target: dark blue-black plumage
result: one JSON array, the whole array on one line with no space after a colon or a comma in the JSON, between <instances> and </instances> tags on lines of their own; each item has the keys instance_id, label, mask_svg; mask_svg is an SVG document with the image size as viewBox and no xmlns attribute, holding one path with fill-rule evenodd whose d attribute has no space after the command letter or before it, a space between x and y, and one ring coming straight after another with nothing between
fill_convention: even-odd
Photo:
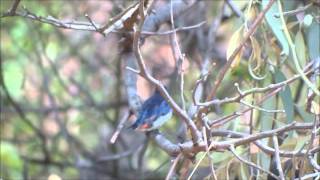
<instances>
[{"instance_id":1,"label":"dark blue-black plumage","mask_svg":"<svg viewBox=\"0 0 320 180\"><path fill-rule=\"evenodd\" d=\"M153 130L158 128L168 120L171 118L172 114L172 110L170 106L164 98L163 98L158 90L156 90L154 94L144 102L138 114L137 120L135 122L131 127L134 129L137 129L143 131L148 131Z\"/></svg>"}]
</instances>

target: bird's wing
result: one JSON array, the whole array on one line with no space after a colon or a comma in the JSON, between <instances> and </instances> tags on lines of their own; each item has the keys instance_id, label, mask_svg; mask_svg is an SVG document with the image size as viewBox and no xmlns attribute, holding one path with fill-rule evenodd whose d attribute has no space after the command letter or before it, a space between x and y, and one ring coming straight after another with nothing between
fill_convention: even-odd
<instances>
[{"instance_id":1,"label":"bird's wing","mask_svg":"<svg viewBox=\"0 0 320 180\"><path fill-rule=\"evenodd\" d=\"M141 130L146 130L152 128L154 122L161 116L163 116L169 113L171 113L171 109L169 105L161 95L156 93L154 95L144 102L139 113L139 115L136 121L132 127L135 129L136 128L143 129Z\"/></svg>"},{"instance_id":2,"label":"bird's wing","mask_svg":"<svg viewBox=\"0 0 320 180\"><path fill-rule=\"evenodd\" d=\"M147 124L148 126L152 126L152 123L156 120L159 115L160 104L151 104L145 111L143 119L143 123L141 123L145 125Z\"/></svg>"},{"instance_id":3,"label":"bird's wing","mask_svg":"<svg viewBox=\"0 0 320 180\"><path fill-rule=\"evenodd\" d=\"M153 109L149 109L148 115L146 116L145 117L142 124L141 123L141 127L145 129L150 128L151 128L156 124L162 124L170 118L172 114L172 110L168 103L164 100L156 106L155 105ZM164 121L162 122L154 122L156 121Z\"/></svg>"},{"instance_id":4,"label":"bird's wing","mask_svg":"<svg viewBox=\"0 0 320 180\"><path fill-rule=\"evenodd\" d=\"M152 126L152 122L157 118L157 114L155 114L154 110L159 108L160 104L156 98L154 97L152 97L150 98L144 102L139 113L136 121L135 122L132 126L133 129L135 129L139 127L141 127L144 129L148 129L150 125L151 126Z\"/></svg>"},{"instance_id":5,"label":"bird's wing","mask_svg":"<svg viewBox=\"0 0 320 180\"><path fill-rule=\"evenodd\" d=\"M161 111L160 116L164 115L170 112L172 112L171 106L167 103L168 102L164 100L161 104L160 107Z\"/></svg>"}]
</instances>

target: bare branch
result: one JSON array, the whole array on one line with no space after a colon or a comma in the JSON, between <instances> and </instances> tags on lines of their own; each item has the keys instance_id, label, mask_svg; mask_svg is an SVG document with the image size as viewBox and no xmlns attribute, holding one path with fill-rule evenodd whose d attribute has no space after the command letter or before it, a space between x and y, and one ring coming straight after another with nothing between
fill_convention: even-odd
<instances>
[{"instance_id":1,"label":"bare branch","mask_svg":"<svg viewBox=\"0 0 320 180\"><path fill-rule=\"evenodd\" d=\"M275 155L274 153L275 157L274 155L275 158L277 170L278 170L279 174L281 180L285 180L283 170L281 164L281 162L279 152L279 147L278 140L276 136L272 136L274 148L275 148Z\"/></svg>"},{"instance_id":2,"label":"bare branch","mask_svg":"<svg viewBox=\"0 0 320 180\"><path fill-rule=\"evenodd\" d=\"M182 65L184 61L186 55L182 54L181 49L179 45L176 32L172 34L172 36L174 38L170 38L171 43L171 47L173 54L173 58L174 56L175 60L177 67L176 67L178 70L178 74L180 74L180 97L182 105L182 109L185 111L186 111L184 95L184 70L182 69ZM172 29L175 29L173 13L173 4L172 0L170 0L170 17L171 25Z\"/></svg>"},{"instance_id":3,"label":"bare branch","mask_svg":"<svg viewBox=\"0 0 320 180\"><path fill-rule=\"evenodd\" d=\"M261 132L254 134L242 134L231 132L230 134L234 135L234 136L238 137L237 139L221 141L217 142L212 142L209 149L210 151L219 150L228 150L231 146L235 146L235 147L251 143L255 143L261 150L268 154L273 154L277 152L269 147L262 145L258 140L274 136L274 134L279 134L290 131L294 130L298 130L313 129L313 123L298 123L294 122L288 125L275 129ZM172 156L176 156L180 153L184 153L186 154L191 153L206 152L206 145L203 141L196 146L193 146L193 143L190 141L180 144L174 144L160 133L158 131L150 132L150 135L155 142L156 142L158 146ZM284 157L303 156L308 152L305 150L299 151L283 151L279 150L279 156ZM311 149L308 155L313 154L320 151L320 147Z\"/></svg>"},{"instance_id":4,"label":"bare branch","mask_svg":"<svg viewBox=\"0 0 320 180\"><path fill-rule=\"evenodd\" d=\"M217 79L214 84L214 86L207 99L208 100L212 100L215 96L216 92L220 85L225 75L235 58L242 48L246 42L255 31L260 23L261 23L265 15L275 1L276 0L270 0L267 6L257 17L253 24L245 35L243 39L236 49L234 51L227 61L223 68L218 75Z\"/></svg>"},{"instance_id":5,"label":"bare branch","mask_svg":"<svg viewBox=\"0 0 320 180\"><path fill-rule=\"evenodd\" d=\"M113 134L110 140L110 143L113 144L115 143L119 135L121 130L124 128L124 124L128 119L130 117L130 113L128 112L126 112L121 119L122 120L120 120L115 132Z\"/></svg>"},{"instance_id":6,"label":"bare branch","mask_svg":"<svg viewBox=\"0 0 320 180\"><path fill-rule=\"evenodd\" d=\"M192 138L195 144L196 144L201 141L201 134L197 129L194 123L191 119L186 113L186 112L181 109L175 102L166 90L163 84L159 81L154 78L147 72L145 63L144 62L143 58L140 51L140 38L142 26L144 22L144 14L143 3L141 3L140 7L139 12L141 19L139 23L139 25L134 34L133 47L133 51L135 55L137 62L138 65L140 69L140 75L143 77L157 88L168 102L173 109L176 113L178 115L182 118L190 129L191 130Z\"/></svg>"},{"instance_id":7,"label":"bare branch","mask_svg":"<svg viewBox=\"0 0 320 180\"><path fill-rule=\"evenodd\" d=\"M241 11L236 6L232 0L226 0L226 2L230 8L236 15L236 16L241 17L243 17L243 15Z\"/></svg>"},{"instance_id":8,"label":"bare branch","mask_svg":"<svg viewBox=\"0 0 320 180\"><path fill-rule=\"evenodd\" d=\"M237 154L235 150L234 146L230 146L229 151L230 149L230 153L231 151L233 155L240 161L248 165L249 166L250 166L257 169L270 175L276 179L278 179L278 177L276 175L269 171L264 169L261 167L257 165L252 162L246 160L240 156L238 155Z\"/></svg>"},{"instance_id":9,"label":"bare branch","mask_svg":"<svg viewBox=\"0 0 320 180\"><path fill-rule=\"evenodd\" d=\"M16 10L17 9L19 4L21 0L15 0L11 8L8 12L8 15L12 15L15 14Z\"/></svg>"},{"instance_id":10,"label":"bare branch","mask_svg":"<svg viewBox=\"0 0 320 180\"><path fill-rule=\"evenodd\" d=\"M169 171L168 172L167 177L166 175L166 180L170 180L172 176L179 161L182 156L181 152L173 161Z\"/></svg>"}]
</instances>

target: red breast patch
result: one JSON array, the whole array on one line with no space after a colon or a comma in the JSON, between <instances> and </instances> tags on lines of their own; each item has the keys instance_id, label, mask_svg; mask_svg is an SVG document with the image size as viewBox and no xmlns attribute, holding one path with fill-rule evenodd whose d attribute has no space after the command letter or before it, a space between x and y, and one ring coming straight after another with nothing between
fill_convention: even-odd
<instances>
[{"instance_id":1,"label":"red breast patch","mask_svg":"<svg viewBox=\"0 0 320 180\"><path fill-rule=\"evenodd\" d=\"M147 129L151 127L146 123L147 124L143 124L141 127L141 129Z\"/></svg>"}]
</instances>

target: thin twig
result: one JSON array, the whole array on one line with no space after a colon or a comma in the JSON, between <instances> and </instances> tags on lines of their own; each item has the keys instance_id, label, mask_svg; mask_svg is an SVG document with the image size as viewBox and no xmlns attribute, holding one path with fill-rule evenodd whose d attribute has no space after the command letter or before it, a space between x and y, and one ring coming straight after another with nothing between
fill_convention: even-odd
<instances>
[{"instance_id":1,"label":"thin twig","mask_svg":"<svg viewBox=\"0 0 320 180\"><path fill-rule=\"evenodd\" d=\"M179 107L169 94L162 83L154 78L147 72L145 63L141 54L140 47L140 38L142 26L144 22L145 17L144 16L144 9L143 4L142 2L139 8L139 12L141 20L140 21L138 27L135 31L133 41L133 51L137 61L140 71L139 75L143 77L156 87L167 101L173 109L185 122L190 129L191 130L192 138L195 144L197 144L200 140L201 142L201 134L197 129L197 128L194 123L184 110Z\"/></svg>"},{"instance_id":2,"label":"thin twig","mask_svg":"<svg viewBox=\"0 0 320 180\"><path fill-rule=\"evenodd\" d=\"M211 127L215 127L220 126L236 118L253 109L251 106L250 108L248 108L239 112L237 112L237 111L230 115L225 116L217 119L209 123L209 124ZM265 101L271 97L275 95L282 90L279 88L265 95L261 100L256 103L258 105Z\"/></svg>"},{"instance_id":3,"label":"thin twig","mask_svg":"<svg viewBox=\"0 0 320 180\"><path fill-rule=\"evenodd\" d=\"M215 130L211 132L212 136L219 136L231 138L243 138L249 136L250 134L236 132L232 131L224 130ZM299 157L304 156L306 153L307 152L302 150L304 149L302 149L298 151L291 151L293 152L287 151L281 151L279 152L281 157L288 157L286 158ZM260 148L263 152L267 154L272 155L275 153L275 150L272 148L266 145L265 145L258 140L253 142L256 146ZM311 153L312 154L313 154L318 151L320 150L318 149L314 148L310 151L314 152L312 153L309 152L309 157Z\"/></svg>"},{"instance_id":4,"label":"thin twig","mask_svg":"<svg viewBox=\"0 0 320 180\"><path fill-rule=\"evenodd\" d=\"M173 52L173 56L175 59L177 66L178 72L180 75L180 96L183 110L186 111L184 95L184 70L182 69L182 65L184 61L184 56L181 51L177 38L177 33L175 32L172 34L173 38L171 38L172 43L171 44L171 48ZM171 28L174 29L175 29L174 21L173 12L172 0L170 0L170 12Z\"/></svg>"},{"instance_id":5,"label":"thin twig","mask_svg":"<svg viewBox=\"0 0 320 180\"><path fill-rule=\"evenodd\" d=\"M91 24L95 29L95 31L99 31L97 26L96 25L89 16L88 14L85 14L85 16Z\"/></svg>"},{"instance_id":6,"label":"thin twig","mask_svg":"<svg viewBox=\"0 0 320 180\"><path fill-rule=\"evenodd\" d=\"M281 163L279 152L279 146L277 136L273 136L272 138L275 150L275 154L274 155L276 163L277 171L278 169L279 175L281 180L285 180L285 179Z\"/></svg>"},{"instance_id":7,"label":"thin twig","mask_svg":"<svg viewBox=\"0 0 320 180\"><path fill-rule=\"evenodd\" d=\"M169 170L165 180L170 180L170 179L172 176L179 161L182 156L182 153L180 153L173 161L171 166Z\"/></svg>"},{"instance_id":8,"label":"thin twig","mask_svg":"<svg viewBox=\"0 0 320 180\"><path fill-rule=\"evenodd\" d=\"M110 143L113 144L114 144L118 137L120 133L124 126L124 124L128 119L130 115L130 113L128 112L126 112L121 119L122 120L120 120L115 132L113 134L110 140Z\"/></svg>"},{"instance_id":9,"label":"thin twig","mask_svg":"<svg viewBox=\"0 0 320 180\"><path fill-rule=\"evenodd\" d=\"M307 10L307 9L313 5L313 3L311 3L303 7L289 11L283 12L283 16L289 16L293 15L298 14L301 12L303 12ZM280 18L280 14L278 13L273 15L275 16L273 17Z\"/></svg>"},{"instance_id":10,"label":"thin twig","mask_svg":"<svg viewBox=\"0 0 320 180\"><path fill-rule=\"evenodd\" d=\"M207 153L210 164L211 173L214 180L217 180L218 179L216 174L215 171L213 164L213 161L209 153L209 149L207 135L206 135L207 133L206 128L207 127L203 126L202 131L203 135L206 148L206 153Z\"/></svg>"},{"instance_id":11,"label":"thin twig","mask_svg":"<svg viewBox=\"0 0 320 180\"><path fill-rule=\"evenodd\" d=\"M306 175L302 177L296 178L293 180L302 180L315 179L319 179L320 177L320 173L318 172L314 172L316 173L311 173Z\"/></svg>"},{"instance_id":12,"label":"thin twig","mask_svg":"<svg viewBox=\"0 0 320 180\"><path fill-rule=\"evenodd\" d=\"M199 160L191 172L187 179L188 180L190 180L191 179L193 175L196 171L198 168L200 164L207 155L208 151L206 151L200 158ZM210 147L211 149L211 146Z\"/></svg>"},{"instance_id":13,"label":"thin twig","mask_svg":"<svg viewBox=\"0 0 320 180\"><path fill-rule=\"evenodd\" d=\"M44 143L45 139L45 136L41 130L33 124L31 120L27 117L22 109L19 104L15 102L15 101L11 96L8 90L4 81L4 72L3 67L4 66L0 65L0 84L3 88L5 94L7 98L9 103L13 105L13 107L20 117L24 123L32 129L40 138ZM2 58L0 58L0 62L2 65Z\"/></svg>"},{"instance_id":14,"label":"thin twig","mask_svg":"<svg viewBox=\"0 0 320 180\"><path fill-rule=\"evenodd\" d=\"M236 7L236 6L232 0L226 0L227 5L229 6L232 11L237 15L235 16L242 17L243 17L243 13L240 11L238 7Z\"/></svg>"},{"instance_id":15,"label":"thin twig","mask_svg":"<svg viewBox=\"0 0 320 180\"><path fill-rule=\"evenodd\" d=\"M312 129L310 138L309 142L309 146L308 146L306 154L302 160L301 165L299 172L299 176L302 176L304 171L305 164L305 160L308 159L309 155L308 155L310 150L313 148L314 138L315 140L316 134L316 130L318 122L317 116L315 116L313 124L313 128Z\"/></svg>"},{"instance_id":16,"label":"thin twig","mask_svg":"<svg viewBox=\"0 0 320 180\"><path fill-rule=\"evenodd\" d=\"M320 92L317 88L307 77L303 72L302 68L300 66L299 61L297 55L296 48L294 43L289 32L284 18L283 15L282 5L280 1L277 1L278 7L280 13L280 17L282 25L281 27L282 27L284 33L288 43L291 50L293 60L295 67L297 71L301 76L303 80L306 84L313 92L319 96L320 96Z\"/></svg>"},{"instance_id":17,"label":"thin twig","mask_svg":"<svg viewBox=\"0 0 320 180\"><path fill-rule=\"evenodd\" d=\"M43 23L52 25L53 26L60 28L77 30L86 31L91 31L99 33L103 35L103 36L107 35L107 34L101 31L101 27L103 26L99 24L94 22L88 15L85 15L89 22L72 20L62 20L55 18L51 16L44 17L36 15L36 14L26 9L23 9L26 11L22 12L18 12L12 7L13 8L6 13L2 15L1 14L1 18L8 17L12 17L17 16L26 18ZM164 36L169 35L176 32L194 29L199 27L206 23L207 22L203 21L199 23L194 25L189 26L181 27L171 30L162 32L158 32L142 31L141 34L144 35L155 35ZM130 31L125 32L121 31L113 30L112 33L126 33L131 34L134 32ZM14 1L17 2L21 0L19 0Z\"/></svg>"},{"instance_id":18,"label":"thin twig","mask_svg":"<svg viewBox=\"0 0 320 180\"><path fill-rule=\"evenodd\" d=\"M233 97L227 97L223 99L216 99L209 101L205 102L201 102L195 101L196 105L201 106L209 106L219 104L217 105L222 105L228 103L234 102L238 102L245 97L251 94L256 93L263 93L268 91L273 90L284 87L285 86L292 83L293 82L298 79L302 77L301 76L300 74L297 74L284 81L278 83L272 84L267 85L269 86L259 88L255 87L244 91L239 88L239 84L237 83L234 84L238 92L238 95ZM314 69L310 70L309 71L309 67L311 67L312 63L309 63L305 68L304 73L305 75L309 75L310 73L314 72Z\"/></svg>"},{"instance_id":19,"label":"thin twig","mask_svg":"<svg viewBox=\"0 0 320 180\"><path fill-rule=\"evenodd\" d=\"M285 113L285 111L283 110L279 110L277 109L273 110L267 109L251 104L246 102L242 99L241 98L240 103L244 105L260 111L268 113Z\"/></svg>"},{"instance_id":20,"label":"thin twig","mask_svg":"<svg viewBox=\"0 0 320 180\"><path fill-rule=\"evenodd\" d=\"M275 1L276 0L270 0L267 6L257 17L253 24L245 35L243 39L236 49L234 51L227 61L227 62L223 67L222 69L218 75L216 82L215 80L214 86L207 99L207 100L211 100L215 97L217 89L218 89L226 73L233 62L235 58L240 51L242 49L246 42L255 31L260 23L261 23L265 15Z\"/></svg>"},{"instance_id":21,"label":"thin twig","mask_svg":"<svg viewBox=\"0 0 320 180\"><path fill-rule=\"evenodd\" d=\"M248 161L244 159L236 153L234 146L230 146L229 150L230 150L235 157L242 162L247 165L257 169L270 175L276 179L278 179L278 177L276 175L269 171L264 169L261 167L257 165L252 162Z\"/></svg>"},{"instance_id":22,"label":"thin twig","mask_svg":"<svg viewBox=\"0 0 320 180\"><path fill-rule=\"evenodd\" d=\"M156 32L142 31L141 34L144 35L154 35L163 36L170 35L177 32L182 31L188 30L195 29L200 27L206 23L206 21L203 21L199 23L194 25L182 27L180 27L166 31L162 32Z\"/></svg>"},{"instance_id":23,"label":"thin twig","mask_svg":"<svg viewBox=\"0 0 320 180\"><path fill-rule=\"evenodd\" d=\"M133 148L123 152L119 152L119 153L113 155L109 155L98 157L96 161L99 162L103 163L104 162L111 161L124 158L127 157L141 149L144 143L142 143L136 147Z\"/></svg>"},{"instance_id":24,"label":"thin twig","mask_svg":"<svg viewBox=\"0 0 320 180\"><path fill-rule=\"evenodd\" d=\"M8 12L8 15L14 15L21 0L15 0L11 8Z\"/></svg>"}]
</instances>

